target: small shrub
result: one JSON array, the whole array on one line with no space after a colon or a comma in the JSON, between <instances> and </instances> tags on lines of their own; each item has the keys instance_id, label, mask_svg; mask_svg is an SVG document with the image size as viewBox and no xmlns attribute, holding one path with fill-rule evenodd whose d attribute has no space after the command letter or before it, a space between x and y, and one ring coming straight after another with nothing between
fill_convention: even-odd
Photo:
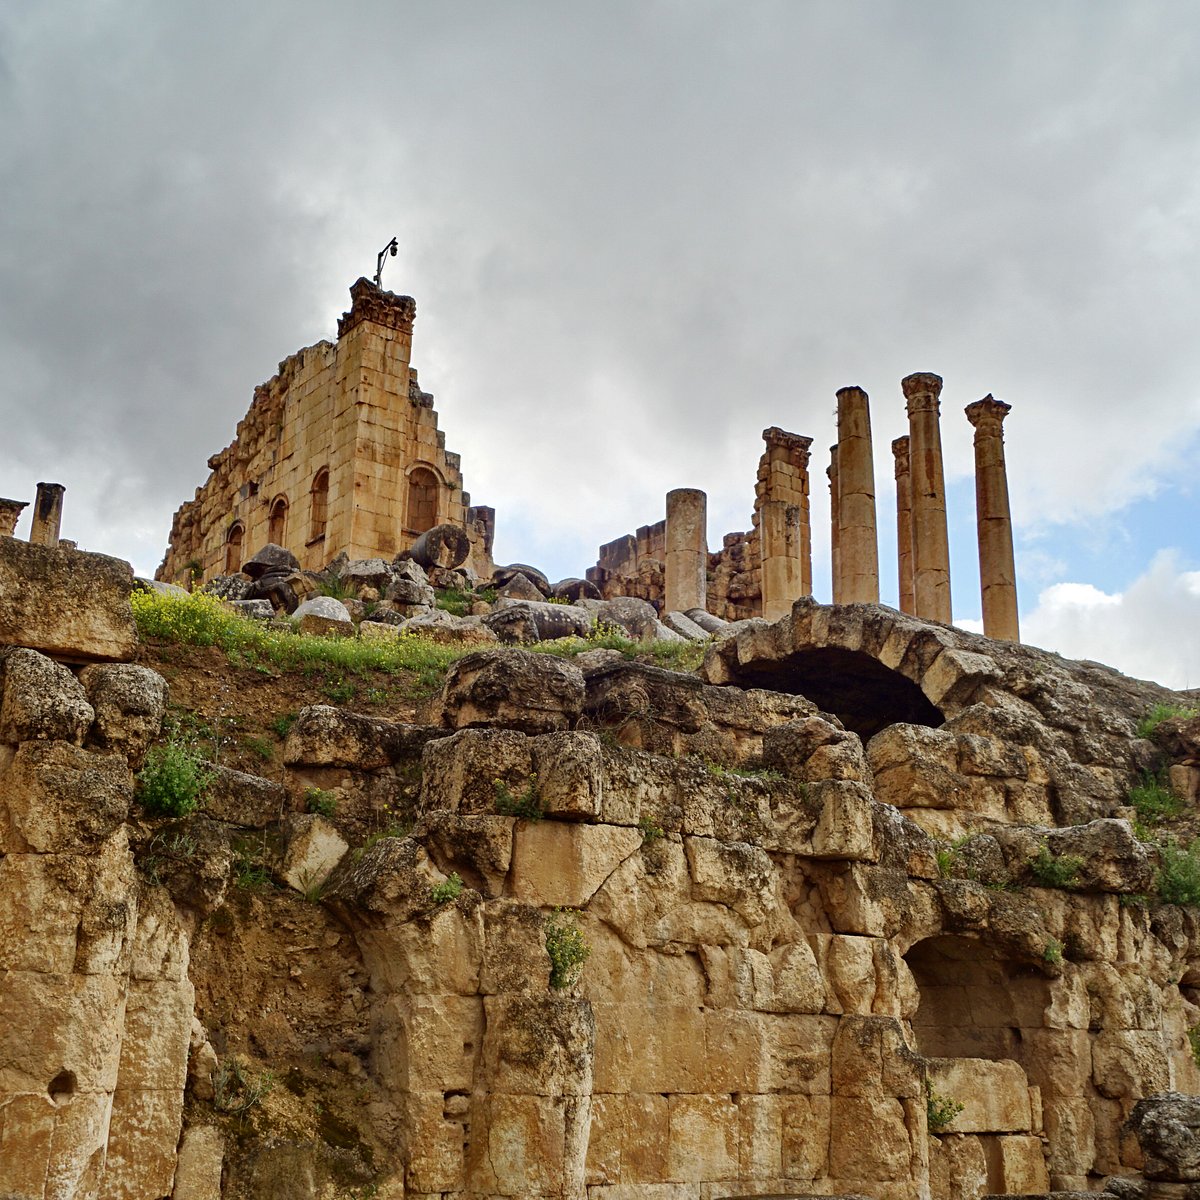
<instances>
[{"instance_id":1,"label":"small shrub","mask_svg":"<svg viewBox=\"0 0 1200 1200\"><path fill-rule=\"evenodd\" d=\"M940 878L951 878L957 859L956 851L949 847L940 847L934 852L938 871Z\"/></svg>"},{"instance_id":2,"label":"small shrub","mask_svg":"<svg viewBox=\"0 0 1200 1200\"><path fill-rule=\"evenodd\" d=\"M1195 839L1186 847L1182 847L1172 839L1164 843L1161 848L1161 863L1157 877L1157 891L1163 901L1170 904L1200 906L1200 839Z\"/></svg>"},{"instance_id":3,"label":"small shrub","mask_svg":"<svg viewBox=\"0 0 1200 1200\"><path fill-rule=\"evenodd\" d=\"M1192 707L1159 703L1152 706L1148 712L1138 723L1136 729L1137 736L1141 738L1150 738L1161 723L1167 719L1178 718L1193 718L1200 714L1200 709Z\"/></svg>"},{"instance_id":4,"label":"small shrub","mask_svg":"<svg viewBox=\"0 0 1200 1200\"><path fill-rule=\"evenodd\" d=\"M925 1081L925 1088L928 1132L935 1135L944 1132L964 1109L964 1105L951 1098L937 1093L928 1078Z\"/></svg>"},{"instance_id":5,"label":"small shrub","mask_svg":"<svg viewBox=\"0 0 1200 1200\"><path fill-rule=\"evenodd\" d=\"M463 888L463 882L457 872L452 872L444 881L431 888L430 897L432 905L436 906L453 901L461 895Z\"/></svg>"},{"instance_id":6,"label":"small shrub","mask_svg":"<svg viewBox=\"0 0 1200 1200\"><path fill-rule=\"evenodd\" d=\"M294 712L281 713L273 719L270 724L270 728L281 740L286 738L291 729L298 717L298 713Z\"/></svg>"},{"instance_id":7,"label":"small shrub","mask_svg":"<svg viewBox=\"0 0 1200 1200\"><path fill-rule=\"evenodd\" d=\"M327 698L334 704L344 704L352 701L357 693L357 688L355 684L341 676L337 676L326 682L322 690Z\"/></svg>"},{"instance_id":8,"label":"small shrub","mask_svg":"<svg viewBox=\"0 0 1200 1200\"><path fill-rule=\"evenodd\" d=\"M214 1106L218 1111L236 1116L243 1116L263 1099L273 1088L275 1081L273 1073L267 1070L256 1071L236 1057L231 1057L222 1061L213 1076Z\"/></svg>"},{"instance_id":9,"label":"small shrub","mask_svg":"<svg viewBox=\"0 0 1200 1200\"><path fill-rule=\"evenodd\" d=\"M137 777L139 798L147 811L153 814L180 817L196 811L200 798L213 779L213 775L198 752L190 744L172 739L151 748Z\"/></svg>"},{"instance_id":10,"label":"small shrub","mask_svg":"<svg viewBox=\"0 0 1200 1200\"><path fill-rule=\"evenodd\" d=\"M1182 799L1173 793L1162 776L1145 772L1141 783L1130 790L1128 797L1130 803L1136 811L1139 821L1148 826L1153 826L1165 821L1174 819L1182 814L1184 806Z\"/></svg>"},{"instance_id":11,"label":"small shrub","mask_svg":"<svg viewBox=\"0 0 1200 1200\"><path fill-rule=\"evenodd\" d=\"M448 588L437 592L436 607L455 616L467 616L471 605L477 598L473 592L454 588Z\"/></svg>"},{"instance_id":12,"label":"small shrub","mask_svg":"<svg viewBox=\"0 0 1200 1200\"><path fill-rule=\"evenodd\" d=\"M271 878L266 866L257 861L247 853L240 852L235 856L234 867L235 880L238 887L247 890L254 891L270 886Z\"/></svg>"},{"instance_id":13,"label":"small shrub","mask_svg":"<svg viewBox=\"0 0 1200 1200\"><path fill-rule=\"evenodd\" d=\"M1035 878L1042 886L1067 889L1074 887L1083 864L1083 860L1073 855L1056 855L1051 852L1047 844L1043 842L1036 856L1028 863Z\"/></svg>"},{"instance_id":14,"label":"small shrub","mask_svg":"<svg viewBox=\"0 0 1200 1200\"><path fill-rule=\"evenodd\" d=\"M253 737L244 738L242 745L248 752L252 753L265 762L271 761L274 755L274 748L271 742L265 738Z\"/></svg>"},{"instance_id":15,"label":"small shrub","mask_svg":"<svg viewBox=\"0 0 1200 1200\"><path fill-rule=\"evenodd\" d=\"M356 590L353 584L337 576L322 578L317 585L318 594L340 600L356 598Z\"/></svg>"},{"instance_id":16,"label":"small shrub","mask_svg":"<svg viewBox=\"0 0 1200 1200\"><path fill-rule=\"evenodd\" d=\"M661 839L666 835L664 829L651 818L645 815L640 818L638 827L642 835L642 842L643 846L651 844Z\"/></svg>"},{"instance_id":17,"label":"small shrub","mask_svg":"<svg viewBox=\"0 0 1200 1200\"><path fill-rule=\"evenodd\" d=\"M551 962L550 985L556 989L568 988L577 982L591 950L578 924L576 914L568 910L556 909L553 915L547 920L545 928L545 944Z\"/></svg>"},{"instance_id":18,"label":"small shrub","mask_svg":"<svg viewBox=\"0 0 1200 1200\"><path fill-rule=\"evenodd\" d=\"M1200 1066L1200 1024L1196 1024L1188 1028L1187 1035L1190 1048L1193 1059L1197 1066Z\"/></svg>"},{"instance_id":19,"label":"small shrub","mask_svg":"<svg viewBox=\"0 0 1200 1200\"><path fill-rule=\"evenodd\" d=\"M1043 959L1047 964L1054 965L1060 965L1063 960L1063 945L1055 938L1052 937L1047 940L1043 950Z\"/></svg>"},{"instance_id":20,"label":"small shrub","mask_svg":"<svg viewBox=\"0 0 1200 1200\"><path fill-rule=\"evenodd\" d=\"M313 787L309 787L304 794L305 808L308 813L320 815L326 818L333 818L336 812L338 798L336 792Z\"/></svg>"},{"instance_id":21,"label":"small shrub","mask_svg":"<svg viewBox=\"0 0 1200 1200\"><path fill-rule=\"evenodd\" d=\"M519 796L515 795L503 780L496 778L494 782L496 796L495 807L497 813L529 820L540 820L544 813L537 791L537 774L529 775L527 784Z\"/></svg>"}]
</instances>

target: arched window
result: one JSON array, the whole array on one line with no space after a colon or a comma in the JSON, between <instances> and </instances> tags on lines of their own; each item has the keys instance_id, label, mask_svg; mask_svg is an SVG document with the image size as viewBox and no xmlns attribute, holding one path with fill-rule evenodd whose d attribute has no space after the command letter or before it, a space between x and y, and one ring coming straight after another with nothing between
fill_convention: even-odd
<instances>
[{"instance_id":1,"label":"arched window","mask_svg":"<svg viewBox=\"0 0 1200 1200\"><path fill-rule=\"evenodd\" d=\"M288 503L285 497L281 496L273 501L270 511L268 531L268 541L279 546L283 546L286 533L286 527L288 508Z\"/></svg>"},{"instance_id":2,"label":"arched window","mask_svg":"<svg viewBox=\"0 0 1200 1200\"><path fill-rule=\"evenodd\" d=\"M437 522L439 480L432 470L425 467L416 467L409 473L406 527L411 532L420 534L433 527Z\"/></svg>"},{"instance_id":3,"label":"arched window","mask_svg":"<svg viewBox=\"0 0 1200 1200\"><path fill-rule=\"evenodd\" d=\"M242 549L245 531L242 523L238 520L228 529L225 548L225 574L234 574L240 571L242 560Z\"/></svg>"},{"instance_id":4,"label":"arched window","mask_svg":"<svg viewBox=\"0 0 1200 1200\"><path fill-rule=\"evenodd\" d=\"M311 489L311 519L309 540L313 541L324 536L327 522L329 476L328 468L322 468L314 478Z\"/></svg>"}]
</instances>

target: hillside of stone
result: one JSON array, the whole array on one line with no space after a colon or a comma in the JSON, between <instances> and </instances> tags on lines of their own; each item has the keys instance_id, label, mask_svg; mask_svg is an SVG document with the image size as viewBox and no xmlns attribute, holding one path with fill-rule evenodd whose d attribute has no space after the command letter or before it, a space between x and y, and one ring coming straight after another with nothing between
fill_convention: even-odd
<instances>
[{"instance_id":1,"label":"hillside of stone","mask_svg":"<svg viewBox=\"0 0 1200 1200\"><path fill-rule=\"evenodd\" d=\"M444 677L270 670L211 648L137 639L123 563L0 540L0 1197L235 1198L499 1197L675 1200L814 1195L899 1200L1066 1193L1187 1195L1190 1168L1146 1157L1131 1120L1144 1096L1200 1092L1200 862L1190 848L1200 749L1192 696L876 607L797 604L782 621L748 621L711 639L698 672L678 672L607 649L560 655L495 644L447 659ZM205 760L194 811L149 811L145 765L166 745L185 745Z\"/></svg>"}]
</instances>

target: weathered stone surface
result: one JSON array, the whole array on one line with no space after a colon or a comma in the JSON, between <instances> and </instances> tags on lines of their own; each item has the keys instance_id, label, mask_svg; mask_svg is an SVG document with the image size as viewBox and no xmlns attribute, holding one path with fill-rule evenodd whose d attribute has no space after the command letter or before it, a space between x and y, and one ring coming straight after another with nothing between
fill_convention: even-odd
<instances>
[{"instance_id":1,"label":"weathered stone surface","mask_svg":"<svg viewBox=\"0 0 1200 1200\"><path fill-rule=\"evenodd\" d=\"M494 632L501 641L512 644L525 644L574 636L586 636L593 627L593 618L586 610L572 605L553 604L541 601L539 593L536 601L508 598L507 592L505 598L501 598L493 611L483 618L484 625Z\"/></svg>"},{"instance_id":2,"label":"weathered stone surface","mask_svg":"<svg viewBox=\"0 0 1200 1200\"><path fill-rule=\"evenodd\" d=\"M353 623L346 605L334 597L319 595L306 600L297 606L292 615L301 632L321 636L347 636L353 634Z\"/></svg>"},{"instance_id":3,"label":"weathered stone surface","mask_svg":"<svg viewBox=\"0 0 1200 1200\"><path fill-rule=\"evenodd\" d=\"M114 751L124 756L135 770L140 767L149 746L160 732L167 701L167 685L162 676L150 669L130 664L97 664L85 668L78 677L95 712L95 722L90 731L89 743L100 748Z\"/></svg>"},{"instance_id":4,"label":"weathered stone surface","mask_svg":"<svg viewBox=\"0 0 1200 1200\"><path fill-rule=\"evenodd\" d=\"M62 741L80 745L95 716L83 687L73 674L64 667L34 649L17 648L8 652L0 662L0 743L16 744L29 741Z\"/></svg>"},{"instance_id":5,"label":"weathered stone surface","mask_svg":"<svg viewBox=\"0 0 1200 1200\"><path fill-rule=\"evenodd\" d=\"M321 887L350 847L330 822L318 814L299 814L293 816L286 822L285 831L286 842L279 876L289 886L302 893Z\"/></svg>"},{"instance_id":6,"label":"weathered stone surface","mask_svg":"<svg viewBox=\"0 0 1200 1200\"><path fill-rule=\"evenodd\" d=\"M129 598L133 579L130 564L107 556L33 544L12 538L0 538L0 645L19 645L70 661L120 661L132 658L138 641Z\"/></svg>"},{"instance_id":7,"label":"weathered stone surface","mask_svg":"<svg viewBox=\"0 0 1200 1200\"><path fill-rule=\"evenodd\" d=\"M560 823L554 820L519 824L513 841L514 898L530 905L556 907L579 907L586 904L619 865L640 847L643 835L636 829Z\"/></svg>"},{"instance_id":8,"label":"weathered stone surface","mask_svg":"<svg viewBox=\"0 0 1200 1200\"><path fill-rule=\"evenodd\" d=\"M1184 1182L1200 1181L1200 1098L1171 1091L1140 1099L1134 1106L1129 1119L1129 1128L1135 1134L1145 1159L1145 1173L1148 1179Z\"/></svg>"},{"instance_id":9,"label":"weathered stone surface","mask_svg":"<svg viewBox=\"0 0 1200 1200\"><path fill-rule=\"evenodd\" d=\"M992 1062L980 1059L963 1058L959 1059L930 1059L929 1064L929 1080L935 1092L963 1105L963 1109L946 1127L951 1133L975 1133L1026 1132L1031 1128L1028 1079L1017 1062Z\"/></svg>"},{"instance_id":10,"label":"weathered stone surface","mask_svg":"<svg viewBox=\"0 0 1200 1200\"><path fill-rule=\"evenodd\" d=\"M285 741L284 760L288 765L355 767L362 770L369 770L418 756L427 743L440 735L439 731L425 727L386 721L326 705L315 705L302 708Z\"/></svg>"},{"instance_id":11,"label":"weathered stone surface","mask_svg":"<svg viewBox=\"0 0 1200 1200\"><path fill-rule=\"evenodd\" d=\"M286 803L286 791L280 784L217 764L207 764L212 779L199 801L201 811L216 820L243 827L261 829L282 817Z\"/></svg>"},{"instance_id":12,"label":"weathered stone surface","mask_svg":"<svg viewBox=\"0 0 1200 1200\"><path fill-rule=\"evenodd\" d=\"M443 726L454 729L483 726L504 726L530 733L542 733L572 727L583 707L584 687L582 674L575 666L548 656L515 650L478 652L458 660L448 672L441 699Z\"/></svg>"},{"instance_id":13,"label":"weathered stone surface","mask_svg":"<svg viewBox=\"0 0 1200 1200\"><path fill-rule=\"evenodd\" d=\"M201 1125L185 1129L180 1146L171 1200L221 1200L221 1179L225 1146L224 1137L218 1127Z\"/></svg>"},{"instance_id":14,"label":"weathered stone surface","mask_svg":"<svg viewBox=\"0 0 1200 1200\"><path fill-rule=\"evenodd\" d=\"M280 572L288 573L299 571L301 565L295 555L277 544L268 543L242 564L241 572L251 580L256 581L269 574Z\"/></svg>"}]
</instances>

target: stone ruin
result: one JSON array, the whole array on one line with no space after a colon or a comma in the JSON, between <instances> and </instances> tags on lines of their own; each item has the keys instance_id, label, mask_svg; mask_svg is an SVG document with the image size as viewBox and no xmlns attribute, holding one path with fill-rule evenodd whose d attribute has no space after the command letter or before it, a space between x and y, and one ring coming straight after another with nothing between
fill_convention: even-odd
<instances>
[{"instance_id":1,"label":"stone ruin","mask_svg":"<svg viewBox=\"0 0 1200 1200\"><path fill-rule=\"evenodd\" d=\"M485 648L458 660L423 717L406 725L323 704L303 708L287 736L281 777L272 780L217 766L199 812L180 821L149 817L136 806L134 774L160 730L168 688L156 671L136 664L128 566L111 558L0 537L0 1196L22 1200L286 1198L698 1200L753 1196L960 1200L991 1196L1200 1196L1200 1073L1192 1044L1200 1024L1200 909L1154 896L1167 849L1138 837L1127 793L1146 771L1165 771L1193 806L1200 781L1200 722L1166 721L1152 742L1137 727L1155 704L1193 706L1197 697L864 602L826 606L801 598L777 621L749 620L714 638L699 674L674 673L601 650L571 661L514 648ZM264 1128L218 1102L239 1028L313 1123ZM279 890L246 901L234 886L237 846L250 836L267 848ZM411 826L362 841L364 824L401 807ZM346 1084L313 1094L307 1073L314 1055ZM340 798L334 816L305 811L311 788ZM564 959L551 931L566 929L587 960ZM697 580L695 561L680 561L681 587Z\"/></svg>"}]
</instances>

